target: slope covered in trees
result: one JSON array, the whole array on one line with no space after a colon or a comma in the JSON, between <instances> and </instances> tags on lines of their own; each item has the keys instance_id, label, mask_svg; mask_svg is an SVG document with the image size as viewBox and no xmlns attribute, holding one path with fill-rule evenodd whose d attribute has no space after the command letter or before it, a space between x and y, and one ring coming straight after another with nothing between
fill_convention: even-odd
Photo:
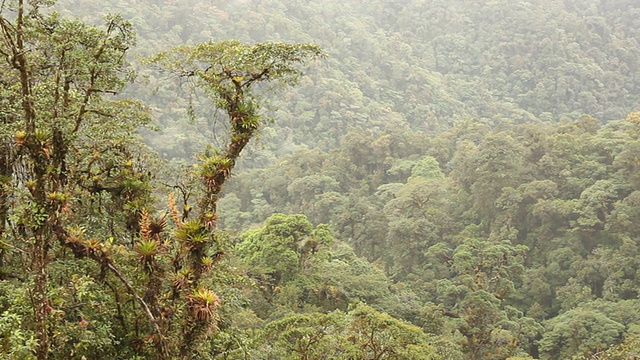
<instances>
[{"instance_id":1,"label":"slope covered in trees","mask_svg":"<svg viewBox=\"0 0 640 360\"><path fill-rule=\"evenodd\" d=\"M638 175L640 142L638 18L640 7L632 1L333 1L324 2L259 0L162 2L64 1L55 5L63 16L80 16L79 21L29 11L25 24L34 28L21 36L15 15L3 17L0 114L2 121L0 224L2 236L0 296L2 355L7 358L42 358L370 359L622 359L637 355L640 326L640 179ZM298 80L297 62L320 55L315 46L242 43L270 41L319 44L329 56L311 67L297 85L271 97L273 81L287 85ZM159 131L142 130L145 140L160 156L143 146L134 129L150 122ZM125 52L138 72L134 83L124 87L130 75ZM105 12L120 12L100 28ZM16 9L4 1L2 11ZM237 162L241 170L229 178ZM134 48L133 27L139 34Z\"/></svg>"},{"instance_id":2,"label":"slope covered in trees","mask_svg":"<svg viewBox=\"0 0 640 360\"><path fill-rule=\"evenodd\" d=\"M316 43L328 52L328 59L314 68L310 76L282 99L272 102L278 110L273 132L265 131L269 151L258 150L266 160L290 151L300 144L325 150L334 147L346 133L367 128L379 132L389 127L398 128L408 127L415 131L441 131L464 119L474 119L485 123L553 121L564 115L576 117L586 112L602 122L620 119L638 108L638 3L622 0L611 4L599 1L465 1L285 1L269 0L201 2L190 0L179 3L163 2L142 3L62 1L61 8L94 22L101 12L117 12L132 20L139 35L137 53L149 55L168 45L191 44L212 39L236 39L248 42L275 41ZM188 157L200 147L192 144L198 137L197 125L175 123L186 111L184 97L175 97L175 91L159 89L152 101L147 86L134 92L155 104L159 111L158 122L164 129L165 136L155 135L154 147L166 156Z\"/></svg>"},{"instance_id":3,"label":"slope covered in trees","mask_svg":"<svg viewBox=\"0 0 640 360\"><path fill-rule=\"evenodd\" d=\"M292 154L273 167L239 174L223 201L223 224L243 229L242 219L248 222L274 212L305 212L311 221L329 223L337 237L349 242L357 253L382 266L394 282L390 295L405 304L377 304L385 311L419 325L437 335L464 335L462 343L470 358L505 358L519 348L543 359L567 358L573 355L597 351L635 335L640 317L638 298L638 215L637 148L640 130L635 112L626 119L601 126L591 116L556 124L523 124L496 129L471 123L459 125L437 137L423 140L425 150L408 157L395 154L391 134L359 140L356 154L347 146L326 153L302 151ZM391 164L375 163L374 159L385 159Z\"/></svg>"}]
</instances>

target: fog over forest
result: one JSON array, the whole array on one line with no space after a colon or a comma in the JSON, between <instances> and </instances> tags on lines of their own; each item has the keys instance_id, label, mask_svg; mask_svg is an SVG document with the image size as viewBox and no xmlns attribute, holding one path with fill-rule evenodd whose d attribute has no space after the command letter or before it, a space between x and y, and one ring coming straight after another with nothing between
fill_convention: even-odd
<instances>
[{"instance_id":1,"label":"fog over forest","mask_svg":"<svg viewBox=\"0 0 640 360\"><path fill-rule=\"evenodd\" d=\"M258 359L625 360L640 357L640 3L632 0L308 0L56 1L1 0L0 6L0 359Z\"/></svg>"}]
</instances>

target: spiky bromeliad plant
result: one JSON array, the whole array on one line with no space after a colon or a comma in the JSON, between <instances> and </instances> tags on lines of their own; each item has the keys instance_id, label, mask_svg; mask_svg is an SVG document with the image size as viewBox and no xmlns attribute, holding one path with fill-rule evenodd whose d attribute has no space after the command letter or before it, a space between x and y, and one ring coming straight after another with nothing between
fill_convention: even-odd
<instances>
[{"instance_id":1,"label":"spiky bromeliad plant","mask_svg":"<svg viewBox=\"0 0 640 360\"><path fill-rule=\"evenodd\" d=\"M201 287L194 290L192 294L188 296L188 303L192 318L201 323L209 325L213 324L217 317L217 311L220 306L220 302L218 296L212 291Z\"/></svg>"}]
</instances>

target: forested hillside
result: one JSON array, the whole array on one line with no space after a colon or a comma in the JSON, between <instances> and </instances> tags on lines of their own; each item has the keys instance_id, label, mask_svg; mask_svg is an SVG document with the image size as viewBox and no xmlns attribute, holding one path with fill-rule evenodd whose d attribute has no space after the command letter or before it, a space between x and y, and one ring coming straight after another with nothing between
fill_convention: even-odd
<instances>
[{"instance_id":1,"label":"forested hillside","mask_svg":"<svg viewBox=\"0 0 640 360\"><path fill-rule=\"evenodd\" d=\"M0 354L7 359L157 358L250 359L632 359L640 355L640 4L630 0L479 0L308 1L304 0L160 1L130 2L60 0L54 7L62 17L79 17L67 23L36 2L24 26L35 26L22 36L12 4L2 3L3 17L0 113L2 124L0 216L0 330L4 339Z\"/></svg>"},{"instance_id":2,"label":"forested hillside","mask_svg":"<svg viewBox=\"0 0 640 360\"><path fill-rule=\"evenodd\" d=\"M271 41L310 42L320 45L330 56L315 68L304 81L283 99L274 100L278 120L273 126L277 131L264 134L278 144L269 151L279 155L297 145L333 149L346 133L370 129L379 133L388 128L430 132L444 130L465 118L489 124L557 121L563 115L575 118L587 113L602 122L621 119L638 107L639 65L638 22L640 6L633 1L602 2L598 1L359 1L224 1L202 2L189 0L178 3L156 2L135 3L64 1L64 13L80 15L88 21L97 21L101 11L117 12L132 20L139 36L135 53L151 55L169 45L190 44L211 39L236 39L249 42ZM186 156L200 147L192 145L197 126L186 137L183 130L177 131L176 118L184 118L184 97L176 97L175 91L161 91L152 102L164 105L157 119L170 139L156 135L154 145L168 156Z\"/></svg>"}]
</instances>

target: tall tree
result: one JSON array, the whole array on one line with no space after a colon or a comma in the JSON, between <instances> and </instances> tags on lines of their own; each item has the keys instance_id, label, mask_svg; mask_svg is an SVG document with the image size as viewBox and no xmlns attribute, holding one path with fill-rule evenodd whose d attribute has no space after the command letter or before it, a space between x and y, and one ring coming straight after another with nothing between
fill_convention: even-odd
<instances>
[{"instance_id":1,"label":"tall tree","mask_svg":"<svg viewBox=\"0 0 640 360\"><path fill-rule=\"evenodd\" d=\"M67 227L74 222L80 192L86 190L92 195L105 192L115 197L126 198L126 188L108 186L105 181L124 176L122 162L102 163L94 156L95 162L83 163L86 158L91 158L90 151L106 151L111 153L111 161L131 157L131 141L118 141L116 136L129 132L148 119L139 105L133 101L106 99L104 94L116 94L127 81L125 53L134 41L131 25L118 16L107 17L104 28L96 28L74 20L66 20L42 10L46 2L21 0L10 4L3 2L0 17L0 69L3 88L1 113L2 125L2 164L3 186L0 201L0 228L13 246L29 254L22 265L28 270L32 283L30 293L34 312L33 325L38 343L36 353L39 360L49 357L51 344L49 319L52 309L48 294L51 254L56 242L70 248L79 256L91 254L90 248L72 241ZM117 135L100 141L95 137L100 130Z\"/></svg>"},{"instance_id":2,"label":"tall tree","mask_svg":"<svg viewBox=\"0 0 640 360\"><path fill-rule=\"evenodd\" d=\"M228 180L241 152L259 130L264 120L259 114L261 93L255 86L264 82L267 91L294 84L302 73L296 66L323 55L317 46L306 44L261 43L254 45L248 45L235 41L201 43L195 46L180 46L156 56L150 61L181 78L190 79L197 89L202 90L227 117L228 127L224 145L217 148L208 148L201 156L198 173L202 186L196 217L179 220L174 216L178 230L176 237L186 251L173 261L172 271L177 274L182 273L186 280L183 288L174 290L185 295L187 308L194 310L185 324L181 335L184 339L179 350L180 356L185 359L192 355L196 341L208 330L198 313L205 299L196 299L200 291L208 291L201 286L202 277L211 267L211 255L216 256L215 248L220 246L220 236L216 233L218 203L224 183Z\"/></svg>"},{"instance_id":3,"label":"tall tree","mask_svg":"<svg viewBox=\"0 0 640 360\"><path fill-rule=\"evenodd\" d=\"M65 348L66 339L73 338L60 299L78 299L74 289L79 271L91 273L89 283L110 294L114 301L100 303L120 320L103 334L105 339L116 338L110 351L87 353L88 358L137 355L158 359L191 358L199 341L207 337L217 325L220 297L210 287L225 273L220 266L213 275L227 242L215 230L218 197L242 150L255 135L263 121L259 114L260 92L253 91L258 83L268 83L275 87L294 84L302 73L295 67L322 54L313 45L259 44L251 46L236 42L206 43L191 47L181 47L157 56L154 60L183 77L190 78L213 99L215 106L229 117L227 146L205 152L198 170L202 188L197 199L199 210L193 219L186 210L181 217L172 196L169 203L174 232L166 231L170 224L164 216L156 216L151 201L147 157L135 133L136 128L148 121L149 115L137 101L108 97L118 93L130 79L126 53L134 44L132 25L117 16L107 16L104 27L94 27L77 20L67 20L45 8L50 2L20 0L14 3L2 3L0 18L0 81L2 85L0 104L0 157L4 160L0 168L0 226L3 241L11 251L0 254L4 277L15 280L18 287L26 288L34 314L22 326L36 335L35 353L38 359L67 358L77 353ZM80 329L92 323L91 306L76 300L70 306L77 314ZM28 269L26 278L14 269ZM211 274L214 280L203 281L204 274ZM67 260L75 265L58 265ZM78 260L69 259L69 250ZM125 346L127 336L132 346ZM65 321L53 321L61 316Z\"/></svg>"}]
</instances>

